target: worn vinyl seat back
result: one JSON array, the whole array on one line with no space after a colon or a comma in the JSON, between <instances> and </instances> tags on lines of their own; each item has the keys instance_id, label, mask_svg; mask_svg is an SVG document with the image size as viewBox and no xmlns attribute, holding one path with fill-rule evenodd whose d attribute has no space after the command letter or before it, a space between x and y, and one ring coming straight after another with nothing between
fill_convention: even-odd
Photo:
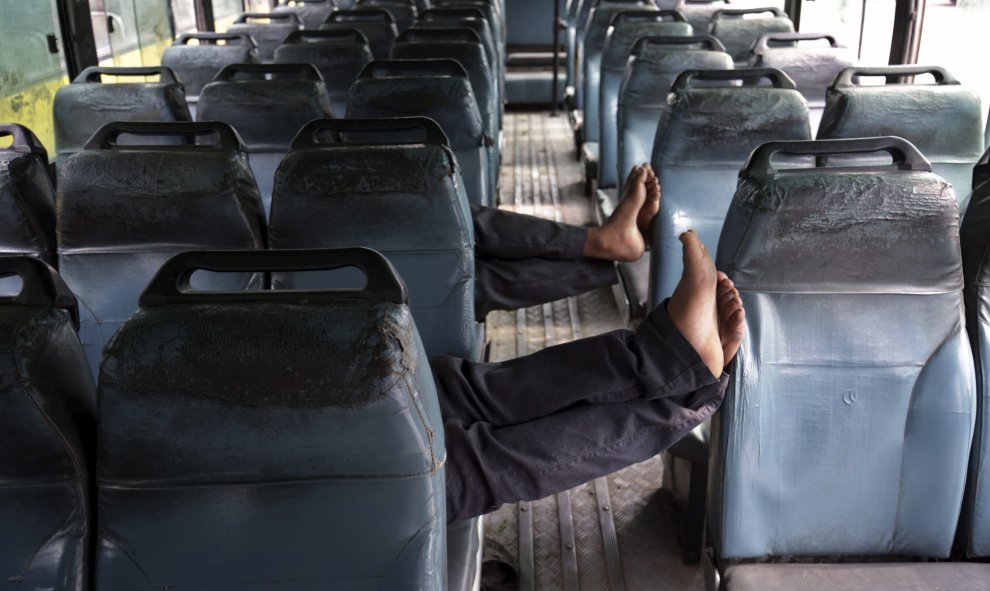
<instances>
[{"instance_id":1,"label":"worn vinyl seat back","mask_svg":"<svg viewBox=\"0 0 990 591\"><path fill-rule=\"evenodd\" d=\"M386 259L367 249L316 252L234 251L185 253L169 261L141 297L141 308L109 344L100 384L100 454L97 473L100 510L97 589L104 591L145 588L264 589L301 591L399 589L437 591L444 589L444 440L436 393L426 356L408 308L406 290ZM205 293L177 287L194 268L237 272L335 268L355 266L368 277L364 289L326 290Z\"/></svg>"},{"instance_id":2,"label":"worn vinyl seat back","mask_svg":"<svg viewBox=\"0 0 990 591\"><path fill-rule=\"evenodd\" d=\"M374 59L387 59L398 34L394 19L389 11L375 7L366 7L362 8L345 10L341 9L333 11L327 18L326 22L319 27L323 30L346 29L358 29L368 41Z\"/></svg>"},{"instance_id":3,"label":"worn vinyl seat back","mask_svg":"<svg viewBox=\"0 0 990 591\"><path fill-rule=\"evenodd\" d=\"M491 206L494 202L497 163L493 139L485 133L484 123L466 71L458 62L448 59L424 60L377 60L369 64L351 88L348 112L348 118L370 118L424 116L433 119L441 126L455 155L470 203Z\"/></svg>"},{"instance_id":4,"label":"worn vinyl seat back","mask_svg":"<svg viewBox=\"0 0 990 591\"><path fill-rule=\"evenodd\" d=\"M270 210L271 193L276 169L299 129L313 119L331 117L334 113L325 81L315 65L307 63L280 63L276 64L237 64L225 67L217 76L216 80L203 88L197 118L201 121L221 121L235 127L249 154L249 161L261 193L266 213Z\"/></svg>"},{"instance_id":5,"label":"worn vinyl seat back","mask_svg":"<svg viewBox=\"0 0 990 591\"><path fill-rule=\"evenodd\" d=\"M335 29L331 30L304 30L291 33L275 51L274 63L300 64L311 64L317 68L324 79L332 112L342 116L346 111L348 92L351 85L365 65L373 59L368 41L358 29Z\"/></svg>"},{"instance_id":6,"label":"worn vinyl seat back","mask_svg":"<svg viewBox=\"0 0 990 591\"><path fill-rule=\"evenodd\" d=\"M253 38L247 33L208 33L194 32L179 35L173 45L165 50L162 56L162 65L173 70L184 86L188 102L192 104L198 102L198 97L203 87L214 79L223 67L231 64L260 62L259 48Z\"/></svg>"},{"instance_id":7,"label":"worn vinyl seat back","mask_svg":"<svg viewBox=\"0 0 990 591\"><path fill-rule=\"evenodd\" d=\"M287 12L296 14L305 29L318 29L321 24L325 21L336 6L335 0L290 0L279 3L273 10L274 13L280 13Z\"/></svg>"},{"instance_id":8,"label":"worn vinyl seat back","mask_svg":"<svg viewBox=\"0 0 990 591\"><path fill-rule=\"evenodd\" d=\"M61 166L65 159L82 149L92 135L105 124L120 121L187 121L191 120L182 85L170 69L162 67L116 68L95 66L87 68L69 84L57 89L53 105L57 165ZM141 82L103 83L104 76L120 78L139 78ZM146 82L147 77L159 76L158 82Z\"/></svg>"},{"instance_id":9,"label":"worn vinyl seat back","mask_svg":"<svg viewBox=\"0 0 990 591\"><path fill-rule=\"evenodd\" d=\"M733 198L738 172L752 150L760 144L777 139L811 140L806 102L783 71L772 69L711 70L691 70L683 72L672 85L669 109L655 139L651 162L663 189L660 211L652 229L650 300L651 308L671 295L682 273L682 255L678 235L693 228L710 250L715 251L726 212ZM770 81L770 86L699 87L695 81L732 80L754 83Z\"/></svg>"},{"instance_id":10,"label":"worn vinyl seat back","mask_svg":"<svg viewBox=\"0 0 990 591\"><path fill-rule=\"evenodd\" d=\"M774 7L765 8L721 9L714 12L710 19L708 32L718 38L723 44L738 66L744 65L748 62L751 48L762 35L769 33L794 33L794 25L781 9ZM766 15L758 18L749 18L754 15Z\"/></svg>"},{"instance_id":11,"label":"worn vinyl seat back","mask_svg":"<svg viewBox=\"0 0 990 591\"><path fill-rule=\"evenodd\" d=\"M683 16L675 11L624 11L614 15L607 31L601 55L598 108L599 112L599 133L600 137L598 186L604 188L616 187L625 176L617 174L618 160L618 129L617 125L619 94L626 67L633 49L639 39L650 37L675 36L690 36L693 30L682 20Z\"/></svg>"},{"instance_id":12,"label":"worn vinyl seat back","mask_svg":"<svg viewBox=\"0 0 990 591\"><path fill-rule=\"evenodd\" d=\"M416 19L418 12L417 6L413 3L403 0L358 0L356 6L359 8L378 8L386 10L392 17L395 23L397 31L400 33L411 26Z\"/></svg>"},{"instance_id":13,"label":"worn vinyl seat back","mask_svg":"<svg viewBox=\"0 0 990 591\"><path fill-rule=\"evenodd\" d=\"M602 72L602 54L608 31L615 15L635 10L627 4L602 3L592 10L585 30L581 61L582 72L583 118L583 141L596 143L600 141L599 126L599 105L600 95L599 90ZM688 25L683 22L683 16L675 11L661 11L652 6L635 7L636 20L644 20L649 17L642 12L662 12L668 21L683 23L679 26L673 26L674 34L689 35L691 31Z\"/></svg>"},{"instance_id":14,"label":"worn vinyl seat back","mask_svg":"<svg viewBox=\"0 0 990 591\"><path fill-rule=\"evenodd\" d=\"M592 11L601 5L623 6L630 10L641 10L648 4L643 0L581 0L581 4L576 10L576 17L574 21L574 35L575 73L572 85L575 91L575 108L581 112L585 107L585 98L583 88L584 68L583 64L585 50L584 46L586 31L588 27Z\"/></svg>"},{"instance_id":15,"label":"worn vinyl seat back","mask_svg":"<svg viewBox=\"0 0 990 591\"><path fill-rule=\"evenodd\" d=\"M207 123L111 123L100 130L84 150L64 163L58 190L57 222L59 266L63 278L79 299L81 341L95 376L105 343L137 307L138 296L165 260L179 252L197 248L264 248L264 215L260 196L249 167L246 154L232 128L219 122ZM197 287L238 288L256 286L257 277L230 275L197 276ZM150 139L146 145L121 145L123 134ZM190 142L183 145L151 145L162 135Z\"/></svg>"},{"instance_id":16,"label":"worn vinyl seat back","mask_svg":"<svg viewBox=\"0 0 990 591\"><path fill-rule=\"evenodd\" d=\"M747 328L722 409L714 424L708 524L718 555L727 559L773 556L899 556L948 557L959 515L975 415L975 379L971 352L964 328L958 210L951 188L907 141L892 137L822 142L773 142L755 150L742 174L720 238L716 263L736 283L747 311ZM815 157L836 153L889 151L893 165L777 171L772 160L775 152Z\"/></svg>"},{"instance_id":17,"label":"worn vinyl seat back","mask_svg":"<svg viewBox=\"0 0 990 591\"><path fill-rule=\"evenodd\" d=\"M761 36L753 46L749 62L750 67L773 67L784 71L792 79L808 103L811 116L812 129L817 130L824 107L828 87L832 84L839 72L848 67L855 66L856 56L845 47L839 44L833 35L820 33L768 33ZM828 44L823 46L822 41Z\"/></svg>"},{"instance_id":18,"label":"worn vinyl seat back","mask_svg":"<svg viewBox=\"0 0 990 591\"><path fill-rule=\"evenodd\" d=\"M843 70L828 91L827 102L817 137L823 139L894 135L911 141L933 165L933 171L952 184L963 211L969 194L972 168L983 152L982 109L979 96L971 89L962 85L941 67L916 66L856 67ZM929 73L935 80L934 84L910 84L893 82L891 78L902 76L918 76ZM889 76L887 85L859 85L857 78ZM887 160L866 155L858 157L859 162L878 163Z\"/></svg>"},{"instance_id":19,"label":"worn vinyl seat back","mask_svg":"<svg viewBox=\"0 0 990 591\"><path fill-rule=\"evenodd\" d=\"M990 272L990 231L990 167L987 163L990 158L990 150L983 155L974 171L973 192L960 229L965 285L966 324L975 360L978 409L974 439L970 459L966 497L959 532L962 544L968 557L990 557L990 381L987 376L990 371L990 312L990 282L987 277Z\"/></svg>"},{"instance_id":20,"label":"worn vinyl seat back","mask_svg":"<svg viewBox=\"0 0 990 591\"><path fill-rule=\"evenodd\" d=\"M438 28L424 28L416 27L404 31L399 37L392 51L391 59L416 59L445 58L457 60L467 72L485 124L486 134L493 138L498 136L501 125L501 99L498 91L497 80L488 61L483 47L476 33L470 29Z\"/></svg>"},{"instance_id":21,"label":"worn vinyl seat back","mask_svg":"<svg viewBox=\"0 0 990 591\"><path fill-rule=\"evenodd\" d=\"M31 130L21 125L0 123L0 138L10 138L10 145L0 149L0 255L22 254L34 257L53 265L56 261L55 212L55 190L49 174L49 165L47 151ZM20 280L15 277L0 277L0 295L15 295L20 289Z\"/></svg>"},{"instance_id":22,"label":"worn vinyl seat back","mask_svg":"<svg viewBox=\"0 0 990 591\"><path fill-rule=\"evenodd\" d=\"M692 69L730 69L734 66L732 60L718 40L708 35L685 37L655 37L641 39L633 47L618 91L617 112L617 169L614 174L618 180L622 181L634 165L650 161L657 129L668 106L667 99L670 88L676 78L682 71Z\"/></svg>"},{"instance_id":23,"label":"worn vinyl seat back","mask_svg":"<svg viewBox=\"0 0 990 591\"><path fill-rule=\"evenodd\" d=\"M252 12L240 14L228 28L226 33L247 33L258 43L260 56L263 62L270 62L273 58L276 49L290 33L304 27L297 13L285 11L287 12L256 13Z\"/></svg>"},{"instance_id":24,"label":"worn vinyl seat back","mask_svg":"<svg viewBox=\"0 0 990 591\"><path fill-rule=\"evenodd\" d=\"M498 41L494 35L494 30L480 8L459 8L439 7L422 11L417 21L417 26L433 28L468 28L474 31L479 37L485 49L487 58L490 64L504 64L505 60L500 50ZM505 97L505 68L497 67L492 70L497 74L499 95Z\"/></svg>"},{"instance_id":25,"label":"worn vinyl seat back","mask_svg":"<svg viewBox=\"0 0 990 591\"><path fill-rule=\"evenodd\" d=\"M315 121L302 130L278 172L269 236L272 249L333 248L360 243L383 253L407 280L412 296L410 307L428 354L475 358L473 238L470 214L453 155L438 124L425 118ZM277 285L286 288L334 287L333 275L298 273L274 278Z\"/></svg>"},{"instance_id":26,"label":"worn vinyl seat back","mask_svg":"<svg viewBox=\"0 0 990 591\"><path fill-rule=\"evenodd\" d=\"M444 9L458 9L474 11L480 11L483 18L488 22L492 36L497 48L498 57L502 60L501 64L504 65L506 56L506 35L504 15L498 3L487 0L442 0L435 3L435 8ZM465 12L465 16L471 13Z\"/></svg>"},{"instance_id":27,"label":"worn vinyl seat back","mask_svg":"<svg viewBox=\"0 0 990 591\"><path fill-rule=\"evenodd\" d=\"M677 10L682 13L693 28L696 34L704 34L708 32L709 22L714 12L732 7L726 0L684 0L677 5Z\"/></svg>"},{"instance_id":28,"label":"worn vinyl seat back","mask_svg":"<svg viewBox=\"0 0 990 591\"><path fill-rule=\"evenodd\" d=\"M0 351L0 432L0 457L5 458L0 467L0 539L0 576L8 588L49 589L55 591L82 591L88 589L92 572L90 547L96 518L92 512L92 462L95 449L95 387L75 331L75 299L52 267L31 256L0 256L0 275L17 274L24 288L15 296L0 297Z\"/></svg>"}]
</instances>

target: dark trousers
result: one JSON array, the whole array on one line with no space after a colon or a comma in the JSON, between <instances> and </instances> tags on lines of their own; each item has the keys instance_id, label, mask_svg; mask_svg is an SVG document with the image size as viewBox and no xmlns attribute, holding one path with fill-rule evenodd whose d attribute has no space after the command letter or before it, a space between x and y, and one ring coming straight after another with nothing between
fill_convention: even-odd
<instances>
[{"instance_id":1,"label":"dark trousers","mask_svg":"<svg viewBox=\"0 0 990 591\"><path fill-rule=\"evenodd\" d=\"M445 422L446 447L447 519L454 521L490 512L504 503L538 499L568 489L657 455L715 412L721 402L728 376L716 381L693 348L678 331L662 306L658 306L636 331L620 330L544 349L536 353L500 363L483 363L442 356L430 360Z\"/></svg>"},{"instance_id":2,"label":"dark trousers","mask_svg":"<svg viewBox=\"0 0 990 591\"><path fill-rule=\"evenodd\" d=\"M475 302L476 318L481 322L491 310L513 310L553 301L613 284L617 281L614 263L583 257L587 229L532 216L479 206L471 206L475 235Z\"/></svg>"}]
</instances>

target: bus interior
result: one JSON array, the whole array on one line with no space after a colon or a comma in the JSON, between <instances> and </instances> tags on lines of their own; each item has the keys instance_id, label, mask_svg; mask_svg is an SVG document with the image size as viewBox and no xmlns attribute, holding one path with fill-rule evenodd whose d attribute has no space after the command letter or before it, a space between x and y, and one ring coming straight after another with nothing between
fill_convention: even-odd
<instances>
[{"instance_id":1,"label":"bus interior","mask_svg":"<svg viewBox=\"0 0 990 591\"><path fill-rule=\"evenodd\" d=\"M269 590L577 591L990 590L990 389L982 369L990 360L990 80L976 43L990 28L990 1L965 0L0 0L0 427L0 591ZM693 228L737 288L746 310L746 330L718 413L658 456L546 498L507 503L478 518L446 522L443 426L427 358L438 354L497 364L582 338L637 326L670 297L683 271L679 234ZM663 195L640 260L615 263L615 285L476 320L473 207L493 207L589 228L603 224L619 206L625 177L642 162L652 165Z\"/></svg>"}]
</instances>

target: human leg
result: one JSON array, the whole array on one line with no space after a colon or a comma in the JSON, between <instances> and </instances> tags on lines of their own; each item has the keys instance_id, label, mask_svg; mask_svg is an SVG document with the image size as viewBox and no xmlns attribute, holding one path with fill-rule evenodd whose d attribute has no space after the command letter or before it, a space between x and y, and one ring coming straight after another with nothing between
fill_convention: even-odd
<instances>
[{"instance_id":1,"label":"human leg","mask_svg":"<svg viewBox=\"0 0 990 591\"><path fill-rule=\"evenodd\" d=\"M492 310L513 310L546 303L614 284L617 279L614 263L597 259L556 260L537 258L517 260L487 259L478 258L475 262L475 317L481 322Z\"/></svg>"}]
</instances>

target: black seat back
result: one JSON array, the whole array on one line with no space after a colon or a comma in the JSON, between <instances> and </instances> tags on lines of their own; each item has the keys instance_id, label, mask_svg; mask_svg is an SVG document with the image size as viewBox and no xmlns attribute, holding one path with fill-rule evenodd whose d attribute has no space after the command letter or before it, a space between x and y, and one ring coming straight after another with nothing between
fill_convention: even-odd
<instances>
[{"instance_id":1,"label":"black seat back","mask_svg":"<svg viewBox=\"0 0 990 591\"><path fill-rule=\"evenodd\" d=\"M47 152L33 132L22 125L0 123L0 138L11 137L11 145L0 149L0 254L23 254L35 257L54 265L56 256L55 217L55 198L54 187L50 176ZM0 293L11 294L9 281L0 278Z\"/></svg>"},{"instance_id":2,"label":"black seat back","mask_svg":"<svg viewBox=\"0 0 990 591\"><path fill-rule=\"evenodd\" d=\"M256 63L261 61L259 49L253 38L248 33L205 33L196 32L181 34L171 46L165 50L162 56L162 65L171 68L182 82L188 99L197 100L203 86L212 81L217 74L224 66L239 63Z\"/></svg>"},{"instance_id":3,"label":"black seat back","mask_svg":"<svg viewBox=\"0 0 990 591\"><path fill-rule=\"evenodd\" d=\"M336 10L330 14L326 21L320 28L325 30L332 29L359 29L367 39L375 59L387 59L398 34L393 16L385 9L372 7L347 10Z\"/></svg>"},{"instance_id":4,"label":"black seat back","mask_svg":"<svg viewBox=\"0 0 990 591\"><path fill-rule=\"evenodd\" d=\"M305 30L291 33L275 51L274 63L307 63L316 67L324 79L333 112L342 115L346 110L348 92L351 85L365 65L374 58L366 37L357 29L333 29L331 30Z\"/></svg>"},{"instance_id":5,"label":"black seat back","mask_svg":"<svg viewBox=\"0 0 990 591\"><path fill-rule=\"evenodd\" d=\"M302 28L302 22L297 14L290 12L256 13L250 12L239 15L228 29L227 33L247 33L258 43L261 60L267 62L273 59L275 49L279 46L289 33Z\"/></svg>"}]
</instances>

